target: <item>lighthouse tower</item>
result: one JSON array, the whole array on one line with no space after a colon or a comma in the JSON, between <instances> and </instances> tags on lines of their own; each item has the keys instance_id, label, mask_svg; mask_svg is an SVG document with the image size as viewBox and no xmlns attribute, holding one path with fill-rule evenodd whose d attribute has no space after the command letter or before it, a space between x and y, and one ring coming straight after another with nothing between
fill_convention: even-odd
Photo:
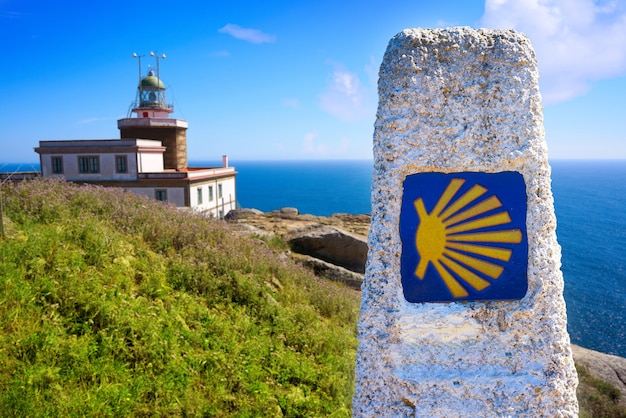
<instances>
[{"instance_id":1,"label":"lighthouse tower","mask_svg":"<svg viewBox=\"0 0 626 418\"><path fill-rule=\"evenodd\" d=\"M133 117L117 120L121 139L149 139L160 140L166 149L164 155L164 168L178 170L187 168L188 162L187 156L186 133L188 126L187 121L169 117L173 110L173 104L166 104L165 86L160 78L159 69L159 58L165 58L164 54L160 57L151 52L150 55L156 57L157 67L157 75L151 68L145 77L142 78L141 57L134 54L133 56L139 59L139 80L136 99L132 104Z\"/></svg>"}]
</instances>

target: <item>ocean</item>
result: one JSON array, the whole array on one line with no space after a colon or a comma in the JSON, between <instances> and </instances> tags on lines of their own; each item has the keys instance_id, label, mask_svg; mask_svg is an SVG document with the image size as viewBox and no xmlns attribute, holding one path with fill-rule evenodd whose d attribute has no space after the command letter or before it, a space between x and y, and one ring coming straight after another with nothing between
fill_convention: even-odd
<instances>
[{"instance_id":1,"label":"ocean","mask_svg":"<svg viewBox=\"0 0 626 418\"><path fill-rule=\"evenodd\" d=\"M564 292L568 316L568 330L573 343L602 352L626 357L626 161L561 161L552 161L552 184L557 220L557 236L562 249L562 269L565 283ZM335 213L369 214L372 161L230 161L239 173L237 179L237 195L240 206L247 208L254 208L267 212L285 207L295 207L302 213L325 216ZM0 164L0 171L26 171L38 168L38 164ZM216 162L194 162L191 166L203 166L220 164Z\"/></svg>"},{"instance_id":2,"label":"ocean","mask_svg":"<svg viewBox=\"0 0 626 418\"><path fill-rule=\"evenodd\" d=\"M552 163L552 178L557 220L557 237L562 248L562 269L565 283L564 292L568 315L568 329L573 343L599 351L626 357L626 161L557 161Z\"/></svg>"}]
</instances>

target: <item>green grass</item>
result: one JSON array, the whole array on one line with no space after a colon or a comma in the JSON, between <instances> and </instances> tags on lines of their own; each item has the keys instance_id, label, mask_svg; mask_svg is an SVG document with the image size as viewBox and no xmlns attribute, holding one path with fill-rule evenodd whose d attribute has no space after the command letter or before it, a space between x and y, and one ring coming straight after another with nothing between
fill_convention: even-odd
<instances>
[{"instance_id":1,"label":"green grass","mask_svg":"<svg viewBox=\"0 0 626 418\"><path fill-rule=\"evenodd\" d=\"M619 403L621 393L618 388L609 383L590 374L587 368L581 365L576 365L576 369L579 377L579 385L577 391L581 418L626 418L626 407Z\"/></svg>"},{"instance_id":2,"label":"green grass","mask_svg":"<svg viewBox=\"0 0 626 418\"><path fill-rule=\"evenodd\" d=\"M172 207L115 189L81 186L50 180L38 180L3 187L6 237L0 239L0 410L4 416L29 417L69 416L350 416L353 389L358 297L350 290L317 278L288 260L274 255L273 248L282 244L234 235L224 223L180 212Z\"/></svg>"}]
</instances>

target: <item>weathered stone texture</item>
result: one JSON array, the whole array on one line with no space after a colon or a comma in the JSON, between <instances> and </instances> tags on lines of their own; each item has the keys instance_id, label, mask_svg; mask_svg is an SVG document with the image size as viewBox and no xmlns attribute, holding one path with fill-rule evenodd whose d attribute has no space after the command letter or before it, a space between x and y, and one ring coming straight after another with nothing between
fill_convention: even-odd
<instances>
[{"instance_id":1,"label":"weathered stone texture","mask_svg":"<svg viewBox=\"0 0 626 418\"><path fill-rule=\"evenodd\" d=\"M390 41L379 74L379 104L374 136L374 169L372 189L372 221L359 327L359 343L353 416L405 416L428 417L576 416L578 409L575 393L577 382L567 330L559 247L556 238L556 227L538 81L539 76L534 52L527 38L515 32L465 28L404 30ZM476 171L483 172L517 171L523 175L527 187L528 291L523 300L502 302L432 303L410 304L404 299L400 279L401 240L398 232L403 179L411 173Z\"/></svg>"},{"instance_id":2,"label":"weathered stone texture","mask_svg":"<svg viewBox=\"0 0 626 418\"><path fill-rule=\"evenodd\" d=\"M363 273L368 251L367 243L359 237L332 226L322 225L313 225L291 231L285 235L285 239L289 244L293 251L315 257L340 266L357 273Z\"/></svg>"}]
</instances>

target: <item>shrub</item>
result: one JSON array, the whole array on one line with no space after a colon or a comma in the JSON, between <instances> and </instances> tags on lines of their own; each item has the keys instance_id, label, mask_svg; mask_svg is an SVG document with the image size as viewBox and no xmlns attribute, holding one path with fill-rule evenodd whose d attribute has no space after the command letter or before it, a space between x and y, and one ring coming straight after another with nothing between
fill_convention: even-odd
<instances>
[{"instance_id":1,"label":"shrub","mask_svg":"<svg viewBox=\"0 0 626 418\"><path fill-rule=\"evenodd\" d=\"M579 385L577 391L577 395L580 408L580 417L585 418L603 417L604 418L626 418L626 408L618 402L621 395L619 389L609 383L590 374L588 370L585 366L576 364L576 368L579 378Z\"/></svg>"}]
</instances>

